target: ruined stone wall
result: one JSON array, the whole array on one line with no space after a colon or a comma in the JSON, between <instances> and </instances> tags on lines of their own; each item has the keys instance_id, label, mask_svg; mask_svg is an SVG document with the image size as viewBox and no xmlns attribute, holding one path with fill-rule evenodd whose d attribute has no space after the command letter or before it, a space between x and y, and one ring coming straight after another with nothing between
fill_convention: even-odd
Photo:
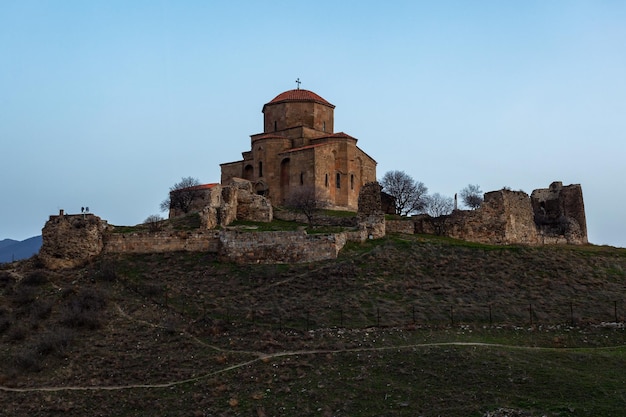
<instances>
[{"instance_id":1,"label":"ruined stone wall","mask_svg":"<svg viewBox=\"0 0 626 417\"><path fill-rule=\"evenodd\" d=\"M107 227L107 222L92 214L65 215L62 210L59 215L50 216L42 231L42 246L39 253L39 258L47 268L52 269L72 268L82 265L94 256L100 254L104 245L103 234Z\"/></svg>"},{"instance_id":2,"label":"ruined stone wall","mask_svg":"<svg viewBox=\"0 0 626 417\"><path fill-rule=\"evenodd\" d=\"M421 233L442 235L464 240L492 244L541 244L534 222L530 200L526 193L518 191L503 190L485 193L483 205L475 210L455 210L450 215L433 218L427 215L414 216L415 233Z\"/></svg>"},{"instance_id":3,"label":"ruined stone wall","mask_svg":"<svg viewBox=\"0 0 626 417\"><path fill-rule=\"evenodd\" d=\"M385 225L387 233L393 233L414 234L415 232L415 220L411 219L405 220L386 220Z\"/></svg>"},{"instance_id":4,"label":"ruined stone wall","mask_svg":"<svg viewBox=\"0 0 626 417\"><path fill-rule=\"evenodd\" d=\"M413 218L416 233L439 234L464 240L494 244L588 244L582 191L580 185L562 186L561 182L553 182L548 189L536 189L530 197L524 192L505 189L486 193L483 204L477 210L471 211L455 210L451 215L434 218L427 215L420 215ZM396 225L388 223L387 230L394 232Z\"/></svg>"},{"instance_id":5,"label":"ruined stone wall","mask_svg":"<svg viewBox=\"0 0 626 417\"><path fill-rule=\"evenodd\" d=\"M554 182L546 189L536 189L531 195L531 199L535 220L544 243L555 243L584 244L588 243L585 211L581 185L577 184L563 186L561 182Z\"/></svg>"},{"instance_id":6,"label":"ruined stone wall","mask_svg":"<svg viewBox=\"0 0 626 417\"><path fill-rule=\"evenodd\" d=\"M204 232L200 231L166 231L151 233L146 232L138 233L105 233L104 240L103 253L153 253L182 251L201 252L218 252L219 238L219 232L209 231Z\"/></svg>"},{"instance_id":7,"label":"ruined stone wall","mask_svg":"<svg viewBox=\"0 0 626 417\"><path fill-rule=\"evenodd\" d=\"M282 263L304 263L335 258L348 239L344 233L323 235L309 235L304 232L255 232L221 231L219 236L220 242L219 254L221 259L225 261L240 263L263 263L267 264Z\"/></svg>"}]
</instances>

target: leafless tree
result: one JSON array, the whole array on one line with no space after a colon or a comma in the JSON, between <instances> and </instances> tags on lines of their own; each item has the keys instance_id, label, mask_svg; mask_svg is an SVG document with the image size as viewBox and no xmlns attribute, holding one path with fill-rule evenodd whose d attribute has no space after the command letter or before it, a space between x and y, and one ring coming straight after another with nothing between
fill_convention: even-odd
<instances>
[{"instance_id":1,"label":"leafless tree","mask_svg":"<svg viewBox=\"0 0 626 417\"><path fill-rule=\"evenodd\" d=\"M202 192L196 187L200 185L199 179L192 177L183 177L180 182L176 183L172 186L170 188L169 196L161 202L160 207L161 211L168 211L171 209L176 209L180 210L184 213L188 213L189 210L194 199L198 197Z\"/></svg>"},{"instance_id":2,"label":"leafless tree","mask_svg":"<svg viewBox=\"0 0 626 417\"><path fill-rule=\"evenodd\" d=\"M427 197L427 204L426 211L429 215L433 217L437 217L450 214L454 208L454 202L452 198L440 195L439 192Z\"/></svg>"},{"instance_id":3,"label":"leafless tree","mask_svg":"<svg viewBox=\"0 0 626 417\"><path fill-rule=\"evenodd\" d=\"M161 230L162 225L162 221L164 221L164 218L157 214L154 214L149 216L144 220L144 224L148 225L148 227L151 232L155 232Z\"/></svg>"},{"instance_id":4,"label":"leafless tree","mask_svg":"<svg viewBox=\"0 0 626 417\"><path fill-rule=\"evenodd\" d=\"M474 210L480 207L483 201L483 193L479 185L474 185L470 184L459 192L464 205Z\"/></svg>"},{"instance_id":5,"label":"leafless tree","mask_svg":"<svg viewBox=\"0 0 626 417\"><path fill-rule=\"evenodd\" d=\"M323 201L319 201L316 196L315 187L311 186L300 186L292 191L286 202L286 206L301 212L307 219L309 225L312 225L315 213L326 205Z\"/></svg>"},{"instance_id":6,"label":"leafless tree","mask_svg":"<svg viewBox=\"0 0 626 417\"><path fill-rule=\"evenodd\" d=\"M396 171L388 171L379 182L382 187L382 191L392 196L394 200L395 210L396 214L404 216L419 213L424 211L426 207L428 188L422 182L416 181L410 176L403 171Z\"/></svg>"}]
</instances>

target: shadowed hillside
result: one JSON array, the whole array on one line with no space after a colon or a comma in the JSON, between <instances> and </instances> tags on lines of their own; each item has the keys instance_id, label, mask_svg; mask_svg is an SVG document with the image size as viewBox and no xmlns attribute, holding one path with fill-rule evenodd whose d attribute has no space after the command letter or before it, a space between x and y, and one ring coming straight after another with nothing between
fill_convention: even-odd
<instances>
[{"instance_id":1,"label":"shadowed hillside","mask_svg":"<svg viewBox=\"0 0 626 417\"><path fill-rule=\"evenodd\" d=\"M626 285L626 250L596 246L538 248L482 245L424 236L396 236L347 246L337 261L298 265L272 265L244 266L217 262L214 257L201 254L177 253L102 258L82 269L54 272L38 269L36 259L4 267L0 272L1 399L0 406L11 415L49 415L57 411L69 415L222 415L261 416L326 415L331 416L414 415L481 416L501 408L524 410L522 415L592 416L613 414L626 406L624 328L616 321L624 322Z\"/></svg>"}]
</instances>

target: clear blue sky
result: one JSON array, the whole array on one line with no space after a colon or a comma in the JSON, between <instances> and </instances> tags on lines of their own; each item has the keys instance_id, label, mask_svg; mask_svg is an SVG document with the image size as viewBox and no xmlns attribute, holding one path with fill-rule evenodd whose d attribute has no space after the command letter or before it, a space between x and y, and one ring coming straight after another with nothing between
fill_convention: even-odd
<instances>
[{"instance_id":1,"label":"clear blue sky","mask_svg":"<svg viewBox=\"0 0 626 417\"><path fill-rule=\"evenodd\" d=\"M590 242L626 247L626 190L626 2L620 0L454 1L270 1L54 1L6 0L0 1L0 197L0 237L20 240L39 234L48 217L62 209L73 214L85 206L114 225L140 224L149 214L156 214L171 185L189 175L203 182L219 182L219 163L241 159L241 152L249 149L249 135L263 131L261 106L283 91L295 88L295 78L335 105L335 129L359 138L359 146L377 160L379 179L387 170L403 170L425 184L431 192L451 196L471 182L488 192L505 186L530 192L556 180L583 185Z\"/></svg>"}]
</instances>

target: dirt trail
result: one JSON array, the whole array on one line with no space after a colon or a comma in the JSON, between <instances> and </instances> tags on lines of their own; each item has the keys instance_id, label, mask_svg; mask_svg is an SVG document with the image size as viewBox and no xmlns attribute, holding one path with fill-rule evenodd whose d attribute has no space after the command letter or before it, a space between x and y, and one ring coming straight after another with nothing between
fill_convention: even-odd
<instances>
[{"instance_id":1,"label":"dirt trail","mask_svg":"<svg viewBox=\"0 0 626 417\"><path fill-rule=\"evenodd\" d=\"M99 386L63 386L15 388L0 385L0 391L9 392L49 392L72 391L109 391L135 389L146 389L165 388L194 382L250 365L260 361L268 361L275 358L303 355L319 355L349 353L415 349L420 348L453 346L476 347L510 349L533 350L575 351L582 348L558 348L523 346L476 342L450 342L428 343L377 347L369 347L338 349L322 349L287 351L272 353L267 353L255 351L227 350L207 343L190 334L186 333L187 337L204 346L220 352L228 353L247 354L254 356L254 358L208 373L199 376L161 383ZM120 306L116 305L117 312L124 318L152 327L161 327L159 325L131 317ZM625 348L621 346L592 348L584 348L584 350L610 349Z\"/></svg>"}]
</instances>

